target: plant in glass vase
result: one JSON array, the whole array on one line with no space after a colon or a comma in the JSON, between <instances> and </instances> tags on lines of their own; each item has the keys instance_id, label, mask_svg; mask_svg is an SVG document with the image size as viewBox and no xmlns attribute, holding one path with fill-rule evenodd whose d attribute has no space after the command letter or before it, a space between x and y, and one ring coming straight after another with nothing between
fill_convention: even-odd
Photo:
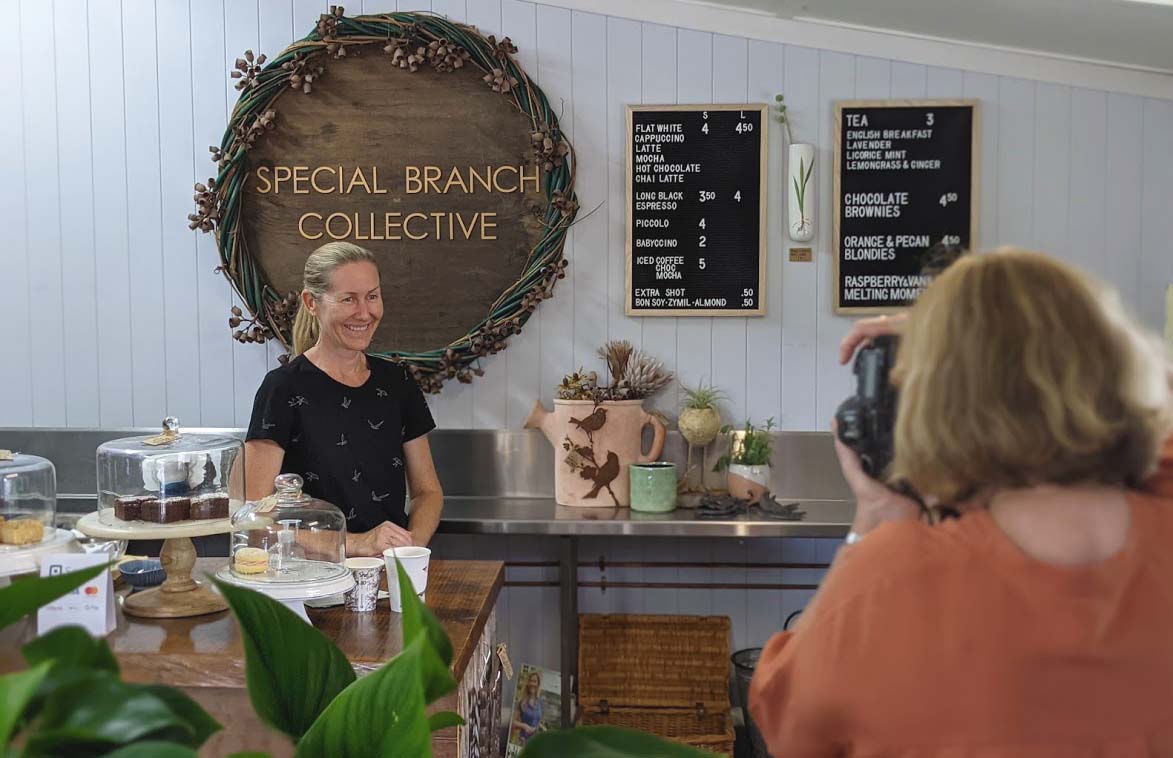
<instances>
[{"instance_id":1,"label":"plant in glass vase","mask_svg":"<svg viewBox=\"0 0 1173 758\"><path fill-rule=\"evenodd\" d=\"M728 451L718 461L714 469L727 471L727 484L730 494L756 504L768 490L769 472L773 450L773 438L771 432L775 425L774 419L770 418L760 428L747 419L743 429L737 431L730 425L723 427L721 433L728 435L729 445Z\"/></svg>"},{"instance_id":2,"label":"plant in glass vase","mask_svg":"<svg viewBox=\"0 0 1173 758\"><path fill-rule=\"evenodd\" d=\"M678 429L688 445L685 476L681 479L681 492L704 492L703 479L698 485L692 482L695 467L692 464L693 447L700 447L702 456L701 469L706 468L704 458L707 447L717 436L721 428L721 420L719 402L727 397L723 391L711 385L706 386L703 382L692 388L681 384L684 395L683 406L677 421Z\"/></svg>"}]
</instances>

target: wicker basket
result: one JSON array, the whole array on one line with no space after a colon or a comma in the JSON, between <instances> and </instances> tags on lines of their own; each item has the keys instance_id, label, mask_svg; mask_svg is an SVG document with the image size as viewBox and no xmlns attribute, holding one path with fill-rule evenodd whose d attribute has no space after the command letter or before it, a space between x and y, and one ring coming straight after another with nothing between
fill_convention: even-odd
<instances>
[{"instance_id":1,"label":"wicker basket","mask_svg":"<svg viewBox=\"0 0 1173 758\"><path fill-rule=\"evenodd\" d=\"M730 622L728 618L666 615L580 614L578 684L579 720L580 725L604 724L641 730L705 750L732 755L734 739L729 700L729 670Z\"/></svg>"}]
</instances>

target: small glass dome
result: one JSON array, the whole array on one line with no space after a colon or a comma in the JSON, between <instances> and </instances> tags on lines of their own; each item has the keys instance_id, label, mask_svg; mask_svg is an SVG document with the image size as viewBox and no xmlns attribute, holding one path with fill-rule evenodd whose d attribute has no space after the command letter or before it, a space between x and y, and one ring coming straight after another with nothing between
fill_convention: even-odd
<instances>
[{"instance_id":1,"label":"small glass dome","mask_svg":"<svg viewBox=\"0 0 1173 758\"><path fill-rule=\"evenodd\" d=\"M48 459L33 455L14 453L10 461L5 451L0 461L0 553L38 545L47 540L54 534L56 499L55 467Z\"/></svg>"},{"instance_id":2,"label":"small glass dome","mask_svg":"<svg viewBox=\"0 0 1173 758\"><path fill-rule=\"evenodd\" d=\"M154 527L218 519L227 519L243 505L245 486L243 444L230 436L181 433L177 419L170 417L163 421L163 433L154 436L116 439L100 445L96 452L99 520L105 525L146 524Z\"/></svg>"},{"instance_id":3,"label":"small glass dome","mask_svg":"<svg viewBox=\"0 0 1173 758\"><path fill-rule=\"evenodd\" d=\"M338 579L347 576L345 546L346 534L345 517L339 508L325 501L310 497L302 491L303 479L295 474L282 474L275 478L276 494L257 502L251 502L237 513L233 520L231 572L237 579L272 584L313 583Z\"/></svg>"}]
</instances>

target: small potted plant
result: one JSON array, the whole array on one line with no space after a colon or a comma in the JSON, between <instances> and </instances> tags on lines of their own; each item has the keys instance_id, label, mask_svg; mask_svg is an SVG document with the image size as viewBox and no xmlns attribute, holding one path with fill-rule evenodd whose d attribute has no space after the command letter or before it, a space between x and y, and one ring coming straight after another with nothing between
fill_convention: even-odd
<instances>
[{"instance_id":1,"label":"small potted plant","mask_svg":"<svg viewBox=\"0 0 1173 758\"><path fill-rule=\"evenodd\" d=\"M701 383L693 389L681 384L684 395L683 407L677 422L681 434L690 445L704 447L716 438L721 428L721 421L718 406L719 401L725 398L725 394L722 390Z\"/></svg>"},{"instance_id":2,"label":"small potted plant","mask_svg":"<svg viewBox=\"0 0 1173 758\"><path fill-rule=\"evenodd\" d=\"M728 491L735 497L756 504L768 490L773 440L770 432L774 427L774 418L769 418L763 427L757 427L747 420L743 429L735 431L732 426L727 425L720 430L729 436L729 451L718 460L714 470L726 470Z\"/></svg>"}]
</instances>

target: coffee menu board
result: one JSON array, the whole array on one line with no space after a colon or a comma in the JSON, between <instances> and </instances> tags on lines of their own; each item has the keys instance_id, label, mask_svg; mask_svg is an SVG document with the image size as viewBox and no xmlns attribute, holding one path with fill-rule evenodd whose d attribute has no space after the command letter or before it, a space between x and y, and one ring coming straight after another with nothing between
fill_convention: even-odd
<instances>
[{"instance_id":1,"label":"coffee menu board","mask_svg":"<svg viewBox=\"0 0 1173 758\"><path fill-rule=\"evenodd\" d=\"M924 271L931 247L940 243L965 249L976 247L978 184L979 109L976 100L892 100L884 101L842 101L835 104L834 202L835 306L836 313L886 313L912 304L931 277Z\"/></svg>"},{"instance_id":2,"label":"coffee menu board","mask_svg":"<svg viewBox=\"0 0 1173 758\"><path fill-rule=\"evenodd\" d=\"M743 105L627 106L627 219L626 314L640 316L744 316L765 314L766 134L766 104Z\"/></svg>"}]
</instances>

